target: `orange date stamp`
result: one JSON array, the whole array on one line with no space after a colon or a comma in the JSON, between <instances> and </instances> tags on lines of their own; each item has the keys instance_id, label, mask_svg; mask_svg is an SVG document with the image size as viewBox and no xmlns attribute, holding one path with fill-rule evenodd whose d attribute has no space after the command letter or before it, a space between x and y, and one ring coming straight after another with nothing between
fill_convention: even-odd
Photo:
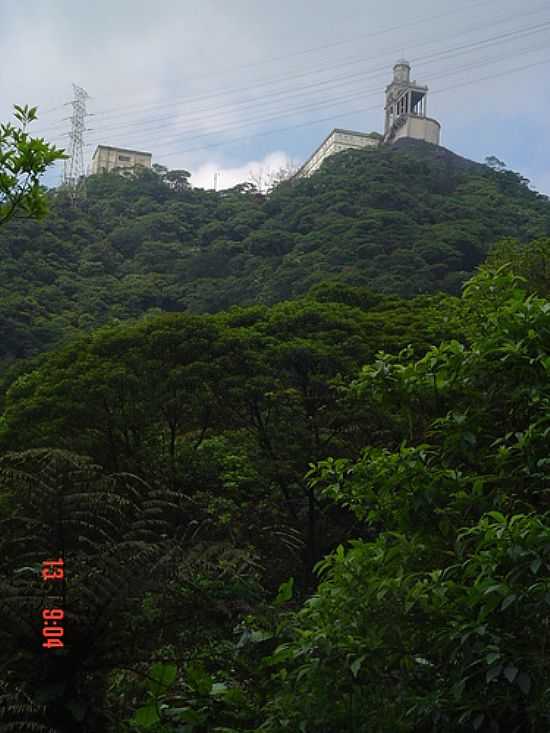
<instances>
[{"instance_id":1,"label":"orange date stamp","mask_svg":"<svg viewBox=\"0 0 550 733\"><path fill-rule=\"evenodd\" d=\"M42 632L44 639L42 647L49 649L54 648L64 648L63 638L64 634L63 620L65 614L63 608L52 608L42 610L42 615L43 625ZM64 560L60 558L56 560L47 560L42 563L42 579L46 582L51 582L64 581Z\"/></svg>"}]
</instances>

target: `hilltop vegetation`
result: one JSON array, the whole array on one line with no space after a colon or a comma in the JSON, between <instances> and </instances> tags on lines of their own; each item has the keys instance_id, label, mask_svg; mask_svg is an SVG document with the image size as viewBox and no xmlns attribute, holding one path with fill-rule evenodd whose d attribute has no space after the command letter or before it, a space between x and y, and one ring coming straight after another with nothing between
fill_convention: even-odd
<instances>
[{"instance_id":1,"label":"hilltop vegetation","mask_svg":"<svg viewBox=\"0 0 550 733\"><path fill-rule=\"evenodd\" d=\"M148 170L138 180L128 180L115 174L88 178L85 199L75 208L64 191L50 192L50 214L44 222L15 222L0 232L0 360L31 356L83 330L153 312L217 312L233 305L270 304L301 296L321 281L334 280L404 297L440 290L457 294L464 279L484 260L492 244L505 236L524 242L550 234L550 201L530 190L519 175L474 164L435 146L405 140L394 147L360 151L345 151L326 161L321 170L309 179L282 184L267 199L247 184L220 193L189 188L182 174L169 186Z\"/></svg>"}]
</instances>

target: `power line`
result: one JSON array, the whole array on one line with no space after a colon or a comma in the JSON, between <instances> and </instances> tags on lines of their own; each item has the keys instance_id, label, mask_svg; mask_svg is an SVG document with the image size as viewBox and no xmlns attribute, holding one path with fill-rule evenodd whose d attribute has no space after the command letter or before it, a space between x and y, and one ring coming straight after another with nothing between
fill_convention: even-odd
<instances>
[{"instance_id":1,"label":"power line","mask_svg":"<svg viewBox=\"0 0 550 733\"><path fill-rule=\"evenodd\" d=\"M245 136L228 141L182 150L174 151L164 154L160 154L158 160L165 160L170 157L203 150L230 145L240 142L249 140L253 138L266 136L304 127L308 127L317 124L349 116L350 111L344 113L285 127L274 130L265 131ZM550 64L550 58L548 58L537 62L496 74L473 80L430 92L431 96L449 91L453 91L458 88L497 78L545 64ZM354 110L350 114L357 114L380 109L378 104L370 107Z\"/></svg>"},{"instance_id":2,"label":"power line","mask_svg":"<svg viewBox=\"0 0 550 733\"><path fill-rule=\"evenodd\" d=\"M190 97L175 99L168 103L159 103L149 107L172 107L183 102L191 104L210 99L218 99L221 94L225 95L243 91L249 92L259 88L275 84L275 85L317 74L351 65L381 59L379 54L375 56L364 58L355 58L344 62L310 70L288 76L265 80L255 84L226 89L221 92L217 92ZM547 4L536 8L527 13L523 12L499 19L491 19L492 26L513 20L519 17L526 17L548 9ZM114 109L120 116L133 115L132 107L127 106ZM478 30L479 26L475 25L451 37L457 37L468 33L472 30ZM532 30L534 26L524 29L519 29L503 35L508 36ZM433 39L416 45L412 48L420 48L427 45L433 45ZM40 134L58 130L58 124L44 129ZM96 117L104 117L110 113L101 111L96 113ZM147 121L153 122L161 118L153 118ZM140 106L140 112L148 108ZM171 114L161 119L167 119L173 115ZM130 123L125 126L131 126L137 123ZM284 90L273 93L282 94ZM478 45L479 41L473 43Z\"/></svg>"},{"instance_id":3,"label":"power line","mask_svg":"<svg viewBox=\"0 0 550 733\"><path fill-rule=\"evenodd\" d=\"M464 50L471 49L474 44L467 44L460 46L423 57L418 57L416 61L430 63L454 56L460 55ZM138 137L142 139L149 135L167 127L172 127L172 124L164 125L158 125L153 128L149 127L152 121L149 121L146 126L139 124L133 126L140 128L138 131L125 135L125 139ZM501 45L504 39L509 41L510 33L479 41L475 44L478 48L489 45ZM343 77L347 78L347 84L354 77L365 77L375 75L379 73L386 72L387 66L382 66L375 69L357 74ZM313 106L319 108L341 101L346 101L347 95L341 95L323 103L316 102ZM529 29L529 35L546 30L546 26L550 27L550 21L540 26ZM247 122L239 122L237 126L241 127L247 124L254 124L264 121L264 118L257 119L253 118L249 118ZM538 49L532 46L528 49L512 55L508 54L505 58L510 58L517 55L521 55L526 52L529 53ZM303 110L311 109L311 105L307 105L289 111L286 115L295 113ZM193 132L195 128L189 130L183 129L179 129L177 133L177 138L171 139L179 139L187 132ZM493 59L488 59L476 60L473 65L474 69L480 63L492 63ZM226 130L223 128L214 132L204 133L204 136L223 133ZM227 111L222 107L217 113L214 109L214 118ZM203 116L200 119L201 122L207 122L211 120L212 116ZM341 77L339 77L335 80L330 80L333 86L342 87L341 83L335 84ZM449 72L444 72L443 76L455 73L458 69L454 69ZM270 120L273 114L280 110L275 109L266 120ZM441 74L432 75L431 73L430 78L439 78ZM521 33L523 37L526 35L526 29L522 29ZM368 90L362 90L362 95L368 94ZM100 134L105 134L106 130L100 130ZM499 57L494 61L500 61L503 57ZM378 88L371 91L378 93ZM520 36L515 31L516 38ZM97 135L95 142L99 141ZM472 68L471 64L468 68Z\"/></svg>"},{"instance_id":4,"label":"power line","mask_svg":"<svg viewBox=\"0 0 550 733\"><path fill-rule=\"evenodd\" d=\"M435 15L431 14L406 23L380 30L354 36L348 38L299 51L259 61L252 62L231 68L205 74L192 76L189 80L205 78L224 76L246 68L255 68L259 65L263 65L304 55L353 42L360 39L371 38L393 32L401 31L414 26L428 22L432 23L437 20L464 12L464 6L477 8L483 6L494 4L497 0L474 0L473 2L463 3L461 7L446 13ZM120 109L115 107L105 111L95 113L99 116L107 115ZM132 106L140 110L145 108L138 104ZM250 87L242 87L241 89L247 89ZM150 107L157 107L156 103Z\"/></svg>"},{"instance_id":5,"label":"power line","mask_svg":"<svg viewBox=\"0 0 550 733\"><path fill-rule=\"evenodd\" d=\"M275 117L271 114L267 117L252 120L216 130L216 131L193 136L187 139L186 143L192 141L215 135L220 135L250 125L255 125L262 122L271 121L295 115L298 112L302 112L318 110L338 104L357 100L357 94L348 95L350 94L334 98L326 102L313 104L295 108L288 112L283 112ZM446 78L460 72L478 68L478 64L474 63L448 72L432 75L432 79ZM383 93L383 88L371 88L373 89L363 91L361 95L363 98L377 96ZM181 135L161 141L167 143L174 141L182 142ZM531 53L534 49L530 49L516 55L522 56L526 53ZM503 60L502 56L492 62L499 62ZM546 50L547 46L542 47Z\"/></svg>"},{"instance_id":6,"label":"power line","mask_svg":"<svg viewBox=\"0 0 550 733\"><path fill-rule=\"evenodd\" d=\"M348 38L314 47L300 51L246 64L223 70L222 74L234 73L243 69L274 62L284 60L298 56L308 54L346 44L361 39L371 38L389 33L406 29L423 23L430 22L451 16L457 13L464 13L464 4L460 7L450 12L437 15L432 14L419 18L408 23L390 27L382 30L356 35ZM481 6L493 4L496 0L475 0L465 4L466 8L470 6L477 8ZM215 76L219 76L220 72L210 72L210 73L197 76L193 78L203 78Z\"/></svg>"},{"instance_id":7,"label":"power line","mask_svg":"<svg viewBox=\"0 0 550 733\"><path fill-rule=\"evenodd\" d=\"M214 131L204 133L190 137L187 141L183 140L181 132L176 137L161 138L155 137L155 143L186 142L216 135L221 135L236 129L264 122L296 115L297 113L321 109L343 103L357 100L358 95L357 90L353 95L349 93L332 98L324 102L317 102L286 110L282 109L272 111L269 116L249 119L245 122L240 122L234 125L225 126ZM524 50L520 53L488 59L483 59L483 63L498 63L505 60L547 49L547 43L537 48L531 48ZM433 79L446 78L465 71L478 68L480 62L475 62L464 66L453 68L452 70L433 75L429 78ZM383 92L383 88L375 87L365 90L361 90L361 97L377 96Z\"/></svg>"},{"instance_id":8,"label":"power line","mask_svg":"<svg viewBox=\"0 0 550 733\"><path fill-rule=\"evenodd\" d=\"M53 112L63 110L66 105L66 104L44 110L40 110L40 117L45 116L43 115L49 114Z\"/></svg>"},{"instance_id":9,"label":"power line","mask_svg":"<svg viewBox=\"0 0 550 733\"><path fill-rule=\"evenodd\" d=\"M502 43L544 31L550 22L535 26L531 26L471 43L461 45L454 48L444 50L415 59L416 63L425 61L429 63L444 58L448 58L459 55L466 50L470 50L474 47L479 48L494 45L502 45ZM368 71L363 71L353 75L344 75L310 85L294 92L294 94L287 94L287 96L293 96L304 91L312 90L320 86L341 88L349 83L353 78L362 77L362 78L375 75L379 72L386 72L386 66L382 66ZM175 120L170 115L168 124L151 126L154 120L149 120L145 123L134 123L131 127L139 128L135 131L125 135L125 140L138 138L143 139L147 136L163 128L168 128L172 127ZM222 108L217 111L214 107L210 115L201 115L200 122L207 122L227 112L227 108ZM242 106L242 105L255 107L261 105L264 112L266 102L262 99L253 101L249 100L242 102L234 106ZM188 130L184 129L177 132L177 138L172 137L167 140L164 137L163 142L165 141L180 139L188 133L194 132L195 128L193 127ZM347 97L341 95L328 101L328 105L341 101L347 101ZM302 106L290 112L283 116L311 109L311 105ZM239 127L249 124L265 121L263 118L257 119L252 118L245 123L239 123ZM208 133L202 136L223 133L224 129ZM312 106L319 108L327 106L327 103L323 104L316 103ZM99 129L98 134L106 135L107 129ZM476 64L481 63L486 63L486 59L476 61ZM99 137L96 135L94 142L99 142ZM190 122L195 115L194 115L187 118ZM338 81L342 79L346 80L342 84ZM271 114L279 112L276 108ZM536 50L535 46L529 50ZM434 78L433 74L430 74L430 78ZM365 95L365 90L362 90L362 94ZM131 125L124 125L123 127L128 127ZM265 96L275 96L273 94ZM139 143L131 143L136 145ZM160 118L163 120L167 118Z\"/></svg>"}]
</instances>

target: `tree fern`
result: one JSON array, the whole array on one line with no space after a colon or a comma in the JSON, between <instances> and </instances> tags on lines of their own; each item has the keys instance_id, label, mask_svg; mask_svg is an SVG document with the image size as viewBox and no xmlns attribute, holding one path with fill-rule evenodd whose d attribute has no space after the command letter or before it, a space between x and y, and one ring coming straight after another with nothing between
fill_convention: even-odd
<instances>
[{"instance_id":1,"label":"tree fern","mask_svg":"<svg viewBox=\"0 0 550 733\"><path fill-rule=\"evenodd\" d=\"M88 459L59 450L35 450L17 454L9 454L0 459L0 493L7 497L7 506L0 524L0 592L3 623L0 629L0 676L11 670L33 696L45 703L48 720L64 731L78 723L80 731L100 731L104 723L100 713L105 670L143 658L148 649L137 649L135 642L138 628L147 622L137 613L145 590L156 588L155 566L169 550L173 527L184 519L175 498L130 474L107 475ZM57 557L64 557L66 581L54 591L63 595L53 604L64 609L65 647L59 650L43 649L41 610L46 606L46 588L40 574L42 562ZM146 629L141 628L138 637L147 639Z\"/></svg>"}]
</instances>

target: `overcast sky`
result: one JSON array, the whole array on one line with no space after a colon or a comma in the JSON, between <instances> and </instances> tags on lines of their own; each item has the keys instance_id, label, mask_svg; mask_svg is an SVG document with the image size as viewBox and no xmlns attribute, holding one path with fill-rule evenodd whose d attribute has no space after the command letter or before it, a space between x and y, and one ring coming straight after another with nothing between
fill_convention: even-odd
<instances>
[{"instance_id":1,"label":"overcast sky","mask_svg":"<svg viewBox=\"0 0 550 733\"><path fill-rule=\"evenodd\" d=\"M550 195L550 3L546 0L416 0L415 4L401 0L279 0L275 2L264 0L96 0L87 3L77 0L0 0L0 121L9 119L13 103L38 105L40 117L34 131L61 146L67 145L68 120L73 82L89 93L85 160L88 164L97 143L150 151L154 162L191 171L193 185L211 188L216 170L222 189L250 178L250 171L277 169L288 162L302 163L334 126L366 132L383 129L384 88L391 78L393 63L402 55L412 63L412 78L429 86L428 114L442 123L442 145L475 161L494 155L531 180L535 188ZM46 184L57 185L61 170L47 176Z\"/></svg>"}]
</instances>

